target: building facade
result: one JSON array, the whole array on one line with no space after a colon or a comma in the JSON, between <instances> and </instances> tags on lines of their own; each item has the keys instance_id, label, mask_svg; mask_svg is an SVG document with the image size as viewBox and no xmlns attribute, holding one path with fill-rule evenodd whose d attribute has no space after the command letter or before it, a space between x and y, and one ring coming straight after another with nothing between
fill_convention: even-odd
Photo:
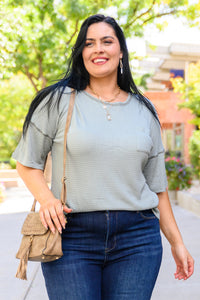
<instances>
[{"instance_id":1,"label":"building facade","mask_svg":"<svg viewBox=\"0 0 200 300\"><path fill-rule=\"evenodd\" d=\"M158 113L162 128L163 143L166 151L174 151L182 157L187 164L190 162L189 157L188 145L190 136L191 136L194 129L194 125L190 124L188 120L191 120L193 116L187 109L183 109L179 110L178 105L181 101L177 94L172 91L161 92L157 91L150 91L145 93L147 97L151 100L155 107Z\"/></svg>"},{"instance_id":2,"label":"building facade","mask_svg":"<svg viewBox=\"0 0 200 300\"><path fill-rule=\"evenodd\" d=\"M147 83L147 90L145 94L153 103L157 110L161 122L163 138L163 143L166 151L174 151L183 157L186 163L189 163L188 141L196 127L189 122L193 117L188 109L179 109L178 104L182 102L179 94L174 93L170 79L173 77L183 77L187 84L188 80L188 67L190 63L194 63L200 60L200 45L193 45L173 43L168 47L159 46L153 50L147 47L147 58L140 62L140 66L144 75L146 73L152 74Z\"/></svg>"}]
</instances>

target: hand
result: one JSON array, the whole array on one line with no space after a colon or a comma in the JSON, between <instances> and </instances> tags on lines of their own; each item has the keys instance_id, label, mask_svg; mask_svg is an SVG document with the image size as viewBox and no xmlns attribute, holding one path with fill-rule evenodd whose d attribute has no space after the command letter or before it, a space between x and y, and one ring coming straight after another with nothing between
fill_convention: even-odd
<instances>
[{"instance_id":1,"label":"hand","mask_svg":"<svg viewBox=\"0 0 200 300\"><path fill-rule=\"evenodd\" d=\"M176 279L180 280L182 279L186 280L187 279L193 274L194 268L194 261L192 257L187 250L183 244L180 245L172 246L171 248L172 252L177 268L175 274L174 274Z\"/></svg>"},{"instance_id":2,"label":"hand","mask_svg":"<svg viewBox=\"0 0 200 300\"><path fill-rule=\"evenodd\" d=\"M69 213L73 210L71 209L69 209L66 205L62 206L61 201L58 199L54 198L54 199L49 200L45 203L40 206L40 210L39 212L42 224L47 228L49 227L52 232L55 233L55 225L56 227L61 234L62 232L62 228L65 228L66 220L63 211L67 213Z\"/></svg>"}]
</instances>

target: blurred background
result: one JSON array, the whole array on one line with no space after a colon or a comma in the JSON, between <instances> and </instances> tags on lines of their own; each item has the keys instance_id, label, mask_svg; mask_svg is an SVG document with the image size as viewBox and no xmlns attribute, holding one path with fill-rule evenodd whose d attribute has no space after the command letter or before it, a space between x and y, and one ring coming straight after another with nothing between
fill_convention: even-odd
<instances>
[{"instance_id":1,"label":"blurred background","mask_svg":"<svg viewBox=\"0 0 200 300\"><path fill-rule=\"evenodd\" d=\"M0 0L0 229L0 238L2 242L0 249L0 299L19 300L48 300L39 264L28 264L28 282L16 280L14 276L17 269L18 261L14 258L21 238L20 229L23 221L32 204L33 198L19 177L15 168L16 163L11 156L21 136L23 123L30 104L36 93L43 88L62 78L67 68L68 60L78 32L83 20L93 14L100 13L114 17L124 30L130 54L130 61L133 77L137 86L153 103L157 110L161 122L163 142L166 152L166 168L168 179L168 187L174 213L188 248L196 262L195 272L191 279L183 282L174 281L175 265L171 254L170 245L163 238L164 254L158 281L151 300L200 300L200 288L199 279L200 239L199 235L200 219L200 83L200 1L194 0L110 0ZM48 181L50 182L51 164L49 159L48 168L46 172Z\"/></svg>"},{"instance_id":2,"label":"blurred background","mask_svg":"<svg viewBox=\"0 0 200 300\"><path fill-rule=\"evenodd\" d=\"M140 89L154 104L158 112L162 127L163 141L166 151L166 158L170 157L180 159L182 164L178 170L185 166L191 167L189 178L184 179L188 182L184 187L189 187L192 180L199 180L200 172L200 45L200 1L190 0L165 0L161 1L147 0L143 1L137 0L114 0L110 1L102 0L93 1L87 0L5 0L0 2L0 172L2 169L4 174L0 174L1 188L14 184L14 180L7 179L10 175L4 171L15 167L15 162L10 158L20 138L24 119L31 101L36 93L41 89L62 77L67 67L68 60L78 31L83 20L91 14L100 13L112 16L118 21L124 31L130 53L130 61L134 80ZM181 189L180 183L174 188Z\"/></svg>"}]
</instances>

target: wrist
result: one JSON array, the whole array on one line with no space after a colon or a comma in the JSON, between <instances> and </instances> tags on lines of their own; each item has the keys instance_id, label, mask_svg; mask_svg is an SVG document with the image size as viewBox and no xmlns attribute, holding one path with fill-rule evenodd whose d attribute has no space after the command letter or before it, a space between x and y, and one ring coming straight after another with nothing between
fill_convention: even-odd
<instances>
[{"instance_id":1,"label":"wrist","mask_svg":"<svg viewBox=\"0 0 200 300\"><path fill-rule=\"evenodd\" d=\"M169 241L169 242L172 248L179 247L180 246L184 246L184 242L183 242L182 238L178 238L180 239Z\"/></svg>"},{"instance_id":2,"label":"wrist","mask_svg":"<svg viewBox=\"0 0 200 300\"><path fill-rule=\"evenodd\" d=\"M47 192L43 192L38 195L38 198L36 198L37 200L40 204L41 205L45 205L46 203L55 201L56 199L50 190L45 191Z\"/></svg>"}]
</instances>

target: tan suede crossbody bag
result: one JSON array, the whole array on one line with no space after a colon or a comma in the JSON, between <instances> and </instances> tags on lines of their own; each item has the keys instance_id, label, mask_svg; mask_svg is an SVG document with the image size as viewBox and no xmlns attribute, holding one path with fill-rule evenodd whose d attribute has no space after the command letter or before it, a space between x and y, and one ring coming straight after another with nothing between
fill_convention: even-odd
<instances>
[{"instance_id":1,"label":"tan suede crossbody bag","mask_svg":"<svg viewBox=\"0 0 200 300\"><path fill-rule=\"evenodd\" d=\"M15 257L21 260L16 274L17 279L18 278L27 280L27 265L29 259L31 261L48 262L59 259L63 255L62 248L62 244L61 235L58 230L54 233L44 227L40 219L39 212L35 212L36 202L35 198L30 212L27 216L24 222L22 227L21 232L23 236L21 242L20 247ZM62 189L60 202L61 201L62 205L65 205L66 195L65 173L66 167L66 149L67 135L69 128L71 120L74 105L75 97L75 91L72 91L71 93L68 111L64 135L63 165Z\"/></svg>"}]
</instances>

